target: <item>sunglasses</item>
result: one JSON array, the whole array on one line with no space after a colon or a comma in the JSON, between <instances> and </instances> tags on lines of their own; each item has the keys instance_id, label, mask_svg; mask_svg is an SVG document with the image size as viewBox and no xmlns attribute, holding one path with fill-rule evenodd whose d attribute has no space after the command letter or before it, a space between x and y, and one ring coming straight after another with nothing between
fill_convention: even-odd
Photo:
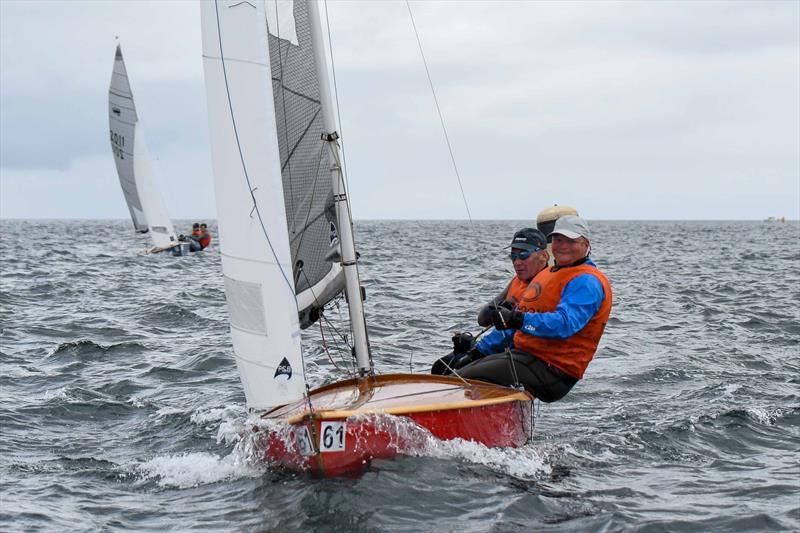
<instances>
[{"instance_id":1,"label":"sunglasses","mask_svg":"<svg viewBox=\"0 0 800 533\"><path fill-rule=\"evenodd\" d=\"M529 258L534 252L529 250L523 250L519 252L513 252L509 253L509 258L513 261L518 259L525 260Z\"/></svg>"}]
</instances>

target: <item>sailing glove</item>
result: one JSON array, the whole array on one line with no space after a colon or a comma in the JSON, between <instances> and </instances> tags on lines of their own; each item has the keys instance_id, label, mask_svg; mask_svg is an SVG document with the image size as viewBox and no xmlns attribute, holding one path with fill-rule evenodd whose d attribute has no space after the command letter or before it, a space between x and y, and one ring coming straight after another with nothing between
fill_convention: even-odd
<instances>
[{"instance_id":1,"label":"sailing glove","mask_svg":"<svg viewBox=\"0 0 800 533\"><path fill-rule=\"evenodd\" d=\"M497 307L502 307L510 310L514 309L515 305L514 301L504 300L497 304L491 303L484 306L479 312L477 321L480 326L485 327L492 325L492 320L491 315L493 310Z\"/></svg>"},{"instance_id":2,"label":"sailing glove","mask_svg":"<svg viewBox=\"0 0 800 533\"><path fill-rule=\"evenodd\" d=\"M466 354L473 346L475 341L473 335L467 331L463 333L455 333L452 338L453 346L453 354Z\"/></svg>"},{"instance_id":3,"label":"sailing glove","mask_svg":"<svg viewBox=\"0 0 800 533\"><path fill-rule=\"evenodd\" d=\"M508 309L504 307L497 307L496 309L492 309L491 316L491 322L497 330L515 329L519 329L522 327L524 319L524 313L520 312L520 311Z\"/></svg>"}]
</instances>

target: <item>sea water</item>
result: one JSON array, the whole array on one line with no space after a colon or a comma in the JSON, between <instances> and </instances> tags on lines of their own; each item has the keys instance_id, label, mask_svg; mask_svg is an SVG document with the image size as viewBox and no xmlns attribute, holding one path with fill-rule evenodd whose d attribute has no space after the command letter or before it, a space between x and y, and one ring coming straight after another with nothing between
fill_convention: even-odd
<instances>
[{"instance_id":1,"label":"sea water","mask_svg":"<svg viewBox=\"0 0 800 533\"><path fill-rule=\"evenodd\" d=\"M584 379L561 402L537 405L535 433L529 445L518 449L489 449L471 442L427 442L395 460L375 461L361 477L318 479L255 462L241 436L247 424L244 397L232 355L217 241L203 253L181 258L137 255L148 246L147 236L133 234L129 221L6 221L0 221L0 531L188 530L205 531L530 531L534 530L753 531L800 530L800 226L794 222L591 222L593 257L613 282L614 304L608 328ZM379 372L427 372L434 359L449 351L452 331L477 331L475 311L510 280L513 271L503 248L525 221L358 221L356 227L373 359ZM350 361L339 334L325 330L325 344L316 325L303 334L307 369L312 386L339 379ZM340 334L346 331L344 303L325 313Z\"/></svg>"}]
</instances>

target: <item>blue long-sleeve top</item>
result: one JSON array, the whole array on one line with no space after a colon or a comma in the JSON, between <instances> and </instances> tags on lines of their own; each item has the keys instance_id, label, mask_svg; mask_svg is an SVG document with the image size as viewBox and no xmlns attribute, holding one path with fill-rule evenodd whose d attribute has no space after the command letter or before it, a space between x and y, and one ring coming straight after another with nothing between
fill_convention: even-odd
<instances>
[{"instance_id":1,"label":"blue long-sleeve top","mask_svg":"<svg viewBox=\"0 0 800 533\"><path fill-rule=\"evenodd\" d=\"M554 311L542 313L529 312L524 314L523 327L518 331L535 336L562 339L566 339L581 330L598 311L604 298L604 292L601 282L594 276L590 274L581 274L570 281L563 289L559 303ZM476 344L477 349L484 355L488 355L504 351L506 347L513 348L514 329L500 330L493 329ZM592 261L588 260L585 264L597 267Z\"/></svg>"}]
</instances>

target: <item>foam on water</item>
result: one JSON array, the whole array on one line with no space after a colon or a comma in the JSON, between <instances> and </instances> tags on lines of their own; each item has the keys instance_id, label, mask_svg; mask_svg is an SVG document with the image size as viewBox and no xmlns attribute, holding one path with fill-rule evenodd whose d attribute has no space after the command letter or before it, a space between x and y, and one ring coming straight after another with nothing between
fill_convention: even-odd
<instances>
[{"instance_id":1,"label":"foam on water","mask_svg":"<svg viewBox=\"0 0 800 533\"><path fill-rule=\"evenodd\" d=\"M148 405L148 401L147 403L143 398L133 396L128 399L128 403L134 407L138 408L142 408Z\"/></svg>"},{"instance_id":2,"label":"foam on water","mask_svg":"<svg viewBox=\"0 0 800 533\"><path fill-rule=\"evenodd\" d=\"M158 409L155 414L155 419L160 419L168 417L174 415L182 415L185 413L185 409L180 407L166 406Z\"/></svg>"},{"instance_id":3,"label":"foam on water","mask_svg":"<svg viewBox=\"0 0 800 533\"><path fill-rule=\"evenodd\" d=\"M478 443L457 439L443 441L433 438L422 451L417 454L440 459L452 459L461 460L474 464L484 466L494 471L523 480L533 480L545 478L551 474L552 470L544 447L530 444L519 448L490 448Z\"/></svg>"},{"instance_id":4,"label":"foam on water","mask_svg":"<svg viewBox=\"0 0 800 533\"><path fill-rule=\"evenodd\" d=\"M160 486L167 487L187 488L216 483L223 481L263 475L265 469L256 467L251 463L241 461L240 457L234 452L224 457L220 457L210 453L200 452L193 452L176 455L158 456L135 466L135 470L144 479L155 479Z\"/></svg>"},{"instance_id":5,"label":"foam on water","mask_svg":"<svg viewBox=\"0 0 800 533\"><path fill-rule=\"evenodd\" d=\"M49 389L45 390L43 394L38 397L34 397L35 400L39 400L45 402L49 402L68 401L72 398L69 393L69 387L64 386L57 389Z\"/></svg>"},{"instance_id":6,"label":"foam on water","mask_svg":"<svg viewBox=\"0 0 800 533\"><path fill-rule=\"evenodd\" d=\"M779 408L768 409L755 407L749 407L745 410L747 414L758 423L769 426L773 426L778 419L784 414L783 410Z\"/></svg>"}]
</instances>

